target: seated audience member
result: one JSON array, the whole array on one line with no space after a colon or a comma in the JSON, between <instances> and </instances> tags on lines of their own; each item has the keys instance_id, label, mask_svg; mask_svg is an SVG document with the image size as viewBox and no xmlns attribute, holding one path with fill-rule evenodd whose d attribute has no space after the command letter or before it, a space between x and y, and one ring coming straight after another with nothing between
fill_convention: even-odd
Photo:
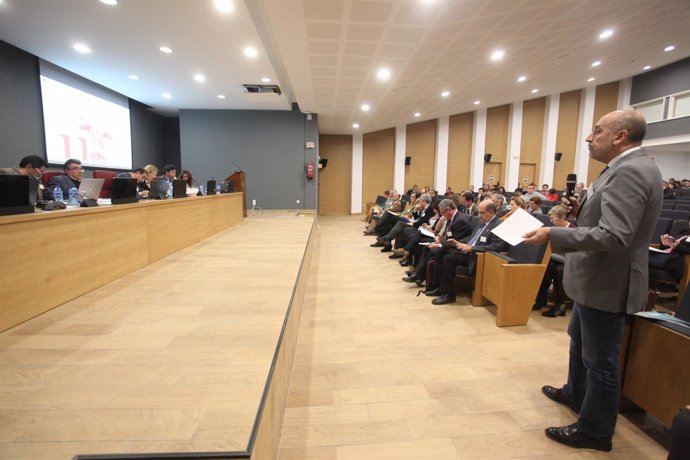
<instances>
[{"instance_id":1,"label":"seated audience member","mask_svg":"<svg viewBox=\"0 0 690 460\"><path fill-rule=\"evenodd\" d=\"M670 272L674 277L678 278L682 277L684 265L684 256L690 254L690 241L688 241L690 234L690 228L682 231L677 238L667 234L661 235L661 241L664 252L660 253L655 251L649 251L649 266L653 268L659 269Z\"/></svg>"},{"instance_id":2,"label":"seated audience member","mask_svg":"<svg viewBox=\"0 0 690 460\"><path fill-rule=\"evenodd\" d=\"M412 188L407 191L406 195L410 196L413 192L416 194L417 194L419 190L418 191L418 187L415 183Z\"/></svg>"},{"instance_id":3,"label":"seated audience member","mask_svg":"<svg viewBox=\"0 0 690 460\"><path fill-rule=\"evenodd\" d=\"M36 155L30 155L21 159L18 167L14 168L4 168L0 169L0 175L25 175L38 182L38 194L37 198L40 200L43 199L43 195L44 187L41 181L41 178L47 167L46 161L42 158Z\"/></svg>"},{"instance_id":4,"label":"seated audience member","mask_svg":"<svg viewBox=\"0 0 690 460\"><path fill-rule=\"evenodd\" d=\"M559 202L560 198L555 188L551 188L546 192L545 196L548 201L555 202Z\"/></svg>"},{"instance_id":5,"label":"seated audience member","mask_svg":"<svg viewBox=\"0 0 690 460\"><path fill-rule=\"evenodd\" d=\"M479 203L482 201L483 201L489 197L489 195L486 191L487 189L480 187L478 190L478 194L476 202Z\"/></svg>"},{"instance_id":6,"label":"seated audience member","mask_svg":"<svg viewBox=\"0 0 690 460\"><path fill-rule=\"evenodd\" d=\"M518 196L513 196L510 200L509 207L509 211L500 218L501 222L505 221L511 215L519 208L526 209L526 204L522 198Z\"/></svg>"},{"instance_id":7,"label":"seated audience member","mask_svg":"<svg viewBox=\"0 0 690 460\"><path fill-rule=\"evenodd\" d=\"M399 247L393 250L394 254L388 258L403 258L400 262L400 266L407 266L412 265L419 248L423 247L418 243L424 243L433 242L434 238L422 232L430 232L436 235L443 231L445 227L446 220L441 214L439 206L443 200L437 200L430 204L433 214L428 223L424 223L407 237L403 247ZM409 231L407 228L403 232Z\"/></svg>"},{"instance_id":8,"label":"seated audience member","mask_svg":"<svg viewBox=\"0 0 690 460\"><path fill-rule=\"evenodd\" d=\"M522 185L521 184L517 184L519 185L515 188L514 193L519 193L521 196L524 192L524 189Z\"/></svg>"},{"instance_id":9,"label":"seated audience member","mask_svg":"<svg viewBox=\"0 0 690 460\"><path fill-rule=\"evenodd\" d=\"M366 221L368 223L373 212L375 207L381 207L375 202L368 202L366 205L366 211L364 217L361 219L362 223ZM383 193L385 200L383 206L390 201L390 191L386 189Z\"/></svg>"},{"instance_id":10,"label":"seated audience member","mask_svg":"<svg viewBox=\"0 0 690 460\"><path fill-rule=\"evenodd\" d=\"M399 220L400 216L403 211L402 202L400 194L395 191L391 191L390 196L390 200L382 207L373 212L364 233L366 235L378 235L380 236L388 232L395 224Z\"/></svg>"},{"instance_id":11,"label":"seated audience member","mask_svg":"<svg viewBox=\"0 0 690 460\"><path fill-rule=\"evenodd\" d=\"M430 207L431 199L429 195L425 194L420 196L416 203L416 211L418 215L417 219L412 220L405 218L401 218L386 235L377 238L377 242L383 246L382 252L390 252L392 249L392 241L400 235L407 226L411 226L416 229L420 227L423 223L427 223L433 215L432 208Z\"/></svg>"},{"instance_id":12,"label":"seated audience member","mask_svg":"<svg viewBox=\"0 0 690 460\"><path fill-rule=\"evenodd\" d=\"M74 187L78 189L82 179L84 170L83 170L81 161L74 159L68 159L63 166L64 175L55 176L51 178L44 192L44 198L48 200L53 200L53 192L56 187L61 187L64 199L68 198L70 188Z\"/></svg>"},{"instance_id":13,"label":"seated audience member","mask_svg":"<svg viewBox=\"0 0 690 460\"><path fill-rule=\"evenodd\" d=\"M447 187L446 189L445 196L449 198L453 196L454 194L454 193L451 188L452 187Z\"/></svg>"},{"instance_id":14,"label":"seated audience member","mask_svg":"<svg viewBox=\"0 0 690 460\"><path fill-rule=\"evenodd\" d=\"M543 214L541 207L542 201L542 199L538 196L532 196L534 197L530 198L528 203L527 204L527 211L531 214Z\"/></svg>"},{"instance_id":15,"label":"seated audience member","mask_svg":"<svg viewBox=\"0 0 690 460\"><path fill-rule=\"evenodd\" d=\"M190 170L184 169L179 178L186 181L186 191L187 195L195 195L198 191L198 187Z\"/></svg>"},{"instance_id":16,"label":"seated audience member","mask_svg":"<svg viewBox=\"0 0 690 460\"><path fill-rule=\"evenodd\" d=\"M550 188L549 188L548 184L543 184L541 188L541 194L545 196L549 193Z\"/></svg>"},{"instance_id":17,"label":"seated audience member","mask_svg":"<svg viewBox=\"0 0 690 460\"><path fill-rule=\"evenodd\" d=\"M672 421L670 437L669 454L666 460L690 460L690 405L689 405L682 408Z\"/></svg>"},{"instance_id":18,"label":"seated audience member","mask_svg":"<svg viewBox=\"0 0 690 460\"><path fill-rule=\"evenodd\" d=\"M496 208L496 215L500 218L504 216L510 209L509 205L505 201L505 196L501 194L496 193L492 193L489 198L494 204Z\"/></svg>"},{"instance_id":19,"label":"seated audience member","mask_svg":"<svg viewBox=\"0 0 690 460\"><path fill-rule=\"evenodd\" d=\"M438 284L438 288L425 292L429 296L439 296L431 302L436 306L456 302L454 283L457 265L467 266L469 274L474 275L476 259L475 252L500 251L503 247L503 241L491 231L501 222L496 216L496 206L492 200L486 200L479 203L479 223L471 235L460 241L451 239L446 242L452 247L451 252L440 258L438 257L443 249L435 249L432 253L437 265L440 265Z\"/></svg>"},{"instance_id":20,"label":"seated audience member","mask_svg":"<svg viewBox=\"0 0 690 460\"><path fill-rule=\"evenodd\" d=\"M675 199L677 198L675 193L673 189L669 184L668 182L664 181L662 181L663 197L663 199L667 200L668 199Z\"/></svg>"},{"instance_id":21,"label":"seated audience member","mask_svg":"<svg viewBox=\"0 0 690 460\"><path fill-rule=\"evenodd\" d=\"M432 250L438 250L433 252L438 257L445 255L441 252L447 250L442 247L442 242L450 240L460 241L467 237L471 234L471 228L469 224L469 218L460 211L452 200L444 199L438 203L438 208L440 219L445 220L444 226L436 229L436 235L432 238L427 237L423 238L420 237L415 245L406 246L407 252L413 253L414 269L408 272L403 281L417 284L421 286L424 283L426 275L426 265L428 261L432 256ZM420 246L417 242L425 241L431 243L427 246Z\"/></svg>"},{"instance_id":22,"label":"seated audience member","mask_svg":"<svg viewBox=\"0 0 690 460\"><path fill-rule=\"evenodd\" d=\"M171 164L168 164L164 166L162 178L168 182L169 183L170 183L176 179L176 166Z\"/></svg>"},{"instance_id":23,"label":"seated audience member","mask_svg":"<svg viewBox=\"0 0 690 460\"><path fill-rule=\"evenodd\" d=\"M574 195L573 193L574 197L579 198L582 194L585 189L585 184L582 182L575 184Z\"/></svg>"},{"instance_id":24,"label":"seated audience member","mask_svg":"<svg viewBox=\"0 0 690 460\"><path fill-rule=\"evenodd\" d=\"M566 310L564 303L567 299L563 286L563 271L564 267L562 259L562 255L555 254L550 260L547 266L533 309L538 310L546 307L549 287L553 284L553 288L555 296L555 301L552 308L543 312L542 315L548 317L565 316ZM574 225L567 220L567 211L563 206L558 205L551 208L548 215L552 224L556 227L574 227Z\"/></svg>"},{"instance_id":25,"label":"seated audience member","mask_svg":"<svg viewBox=\"0 0 690 460\"><path fill-rule=\"evenodd\" d=\"M541 201L545 201L548 199L543 195L535 190L535 184L531 184L527 186L527 192L523 194L523 198L525 202L529 202L530 201L532 197L539 197Z\"/></svg>"},{"instance_id":26,"label":"seated audience member","mask_svg":"<svg viewBox=\"0 0 690 460\"><path fill-rule=\"evenodd\" d=\"M478 216L478 207L474 195L470 192L466 192L461 195L461 203L464 209L463 210L464 213L471 216Z\"/></svg>"}]
</instances>

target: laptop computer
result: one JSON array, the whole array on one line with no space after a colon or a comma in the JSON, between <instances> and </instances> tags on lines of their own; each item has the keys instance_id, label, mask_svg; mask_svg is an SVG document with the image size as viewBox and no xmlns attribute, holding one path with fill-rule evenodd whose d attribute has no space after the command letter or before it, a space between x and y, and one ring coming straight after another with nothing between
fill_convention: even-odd
<instances>
[{"instance_id":1,"label":"laptop computer","mask_svg":"<svg viewBox=\"0 0 690 460\"><path fill-rule=\"evenodd\" d=\"M235 187L235 183L231 181L224 181L221 188L221 193L233 193L236 191Z\"/></svg>"},{"instance_id":2,"label":"laptop computer","mask_svg":"<svg viewBox=\"0 0 690 460\"><path fill-rule=\"evenodd\" d=\"M188 195L186 194L187 184L187 180L177 179L173 181L173 189L172 198L184 198Z\"/></svg>"},{"instance_id":3,"label":"laptop computer","mask_svg":"<svg viewBox=\"0 0 690 460\"><path fill-rule=\"evenodd\" d=\"M24 175L0 175L0 215L6 215L30 213L34 212L38 188L38 181L32 179Z\"/></svg>"},{"instance_id":4,"label":"laptop computer","mask_svg":"<svg viewBox=\"0 0 690 460\"><path fill-rule=\"evenodd\" d=\"M150 182L150 189L148 197L152 199L164 199L167 197L168 183L166 180L161 180L157 179Z\"/></svg>"},{"instance_id":5,"label":"laptop computer","mask_svg":"<svg viewBox=\"0 0 690 460\"><path fill-rule=\"evenodd\" d=\"M138 199L137 192L137 180L133 178L119 177L112 178L111 191L111 204L117 204L136 203Z\"/></svg>"},{"instance_id":6,"label":"laptop computer","mask_svg":"<svg viewBox=\"0 0 690 460\"><path fill-rule=\"evenodd\" d=\"M84 199L97 199L99 196L104 183L104 179L102 178L97 179L91 178L83 178L80 184L78 191L79 196Z\"/></svg>"}]
</instances>

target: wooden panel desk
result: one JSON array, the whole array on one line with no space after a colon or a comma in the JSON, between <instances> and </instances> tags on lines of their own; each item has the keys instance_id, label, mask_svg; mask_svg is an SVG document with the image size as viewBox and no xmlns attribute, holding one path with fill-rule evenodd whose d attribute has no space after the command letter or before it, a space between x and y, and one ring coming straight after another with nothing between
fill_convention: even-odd
<instances>
[{"instance_id":1,"label":"wooden panel desk","mask_svg":"<svg viewBox=\"0 0 690 460\"><path fill-rule=\"evenodd\" d=\"M0 331L7 329L160 259L242 221L243 193L231 193L218 195L171 200L153 200L132 204L83 208L0 217Z\"/></svg>"}]
</instances>

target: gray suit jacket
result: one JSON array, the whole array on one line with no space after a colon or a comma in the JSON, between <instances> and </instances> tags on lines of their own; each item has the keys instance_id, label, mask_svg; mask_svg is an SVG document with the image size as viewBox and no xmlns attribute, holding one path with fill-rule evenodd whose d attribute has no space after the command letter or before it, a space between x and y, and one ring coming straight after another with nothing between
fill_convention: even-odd
<instances>
[{"instance_id":1,"label":"gray suit jacket","mask_svg":"<svg viewBox=\"0 0 690 460\"><path fill-rule=\"evenodd\" d=\"M643 150L637 150L622 158L595 180L582 199L576 228L564 228L552 227L551 232L551 244L554 252L566 253L564 279L565 292L575 301L583 305L605 311L619 313L626 312L630 314L641 310L647 301L648 283L648 248L661 208L662 199L661 176L658 168Z\"/></svg>"}]
</instances>

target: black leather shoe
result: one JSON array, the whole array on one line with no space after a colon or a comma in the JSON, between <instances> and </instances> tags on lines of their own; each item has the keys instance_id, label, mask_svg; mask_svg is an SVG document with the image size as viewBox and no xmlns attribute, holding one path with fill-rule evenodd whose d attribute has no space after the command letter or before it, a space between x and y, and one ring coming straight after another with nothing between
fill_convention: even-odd
<instances>
[{"instance_id":1,"label":"black leather shoe","mask_svg":"<svg viewBox=\"0 0 690 460\"><path fill-rule=\"evenodd\" d=\"M415 273L414 269L410 269L405 272L406 275L412 277L416 272Z\"/></svg>"},{"instance_id":2,"label":"black leather shoe","mask_svg":"<svg viewBox=\"0 0 690 460\"><path fill-rule=\"evenodd\" d=\"M566 314L566 310L565 306L561 305L562 306L555 306L552 308L543 312L542 311L542 316L548 317L565 316Z\"/></svg>"},{"instance_id":3,"label":"black leather shoe","mask_svg":"<svg viewBox=\"0 0 690 460\"><path fill-rule=\"evenodd\" d=\"M426 291L425 294L425 295L430 297L439 296L441 295L438 288L435 289Z\"/></svg>"},{"instance_id":4,"label":"black leather shoe","mask_svg":"<svg viewBox=\"0 0 690 460\"><path fill-rule=\"evenodd\" d=\"M403 257L402 255L396 254L394 253L389 256L389 259L402 259Z\"/></svg>"},{"instance_id":5,"label":"black leather shoe","mask_svg":"<svg viewBox=\"0 0 690 460\"><path fill-rule=\"evenodd\" d=\"M575 401L570 398L563 392L562 388L556 388L550 385L546 385L542 387L542 392L550 399L566 406L576 413L579 413L579 409Z\"/></svg>"},{"instance_id":6,"label":"black leather shoe","mask_svg":"<svg viewBox=\"0 0 690 460\"><path fill-rule=\"evenodd\" d=\"M374 235L376 234L376 231L374 230L366 230L362 233L367 236Z\"/></svg>"},{"instance_id":7,"label":"black leather shoe","mask_svg":"<svg viewBox=\"0 0 690 460\"><path fill-rule=\"evenodd\" d=\"M392 252L392 247L390 245L386 246L384 244L384 246L381 250L382 253Z\"/></svg>"},{"instance_id":8,"label":"black leather shoe","mask_svg":"<svg viewBox=\"0 0 690 460\"><path fill-rule=\"evenodd\" d=\"M542 308L542 306L535 303L532 308L532 310L541 310Z\"/></svg>"},{"instance_id":9,"label":"black leather shoe","mask_svg":"<svg viewBox=\"0 0 690 460\"><path fill-rule=\"evenodd\" d=\"M610 439L597 439L590 436L585 433L575 424L561 427L550 427L545 429L546 435L553 440L565 445L576 448L585 448L598 450L607 452L612 450L612 444Z\"/></svg>"},{"instance_id":10,"label":"black leather shoe","mask_svg":"<svg viewBox=\"0 0 690 460\"><path fill-rule=\"evenodd\" d=\"M377 243L370 244L370 247L384 247L384 244L383 243L375 242Z\"/></svg>"},{"instance_id":11,"label":"black leather shoe","mask_svg":"<svg viewBox=\"0 0 690 460\"><path fill-rule=\"evenodd\" d=\"M449 294L442 294L442 295L433 300L432 299L432 304L437 305L443 305L451 303L454 303L456 300L455 296L453 296Z\"/></svg>"},{"instance_id":12,"label":"black leather shoe","mask_svg":"<svg viewBox=\"0 0 690 460\"><path fill-rule=\"evenodd\" d=\"M403 281L405 282L412 283L414 282L416 277L416 273L414 271L410 273L408 273L408 276L402 278Z\"/></svg>"},{"instance_id":13,"label":"black leather shoe","mask_svg":"<svg viewBox=\"0 0 690 460\"><path fill-rule=\"evenodd\" d=\"M412 263L411 259L406 257L399 261L399 264L404 267L405 266L410 266Z\"/></svg>"}]
</instances>

